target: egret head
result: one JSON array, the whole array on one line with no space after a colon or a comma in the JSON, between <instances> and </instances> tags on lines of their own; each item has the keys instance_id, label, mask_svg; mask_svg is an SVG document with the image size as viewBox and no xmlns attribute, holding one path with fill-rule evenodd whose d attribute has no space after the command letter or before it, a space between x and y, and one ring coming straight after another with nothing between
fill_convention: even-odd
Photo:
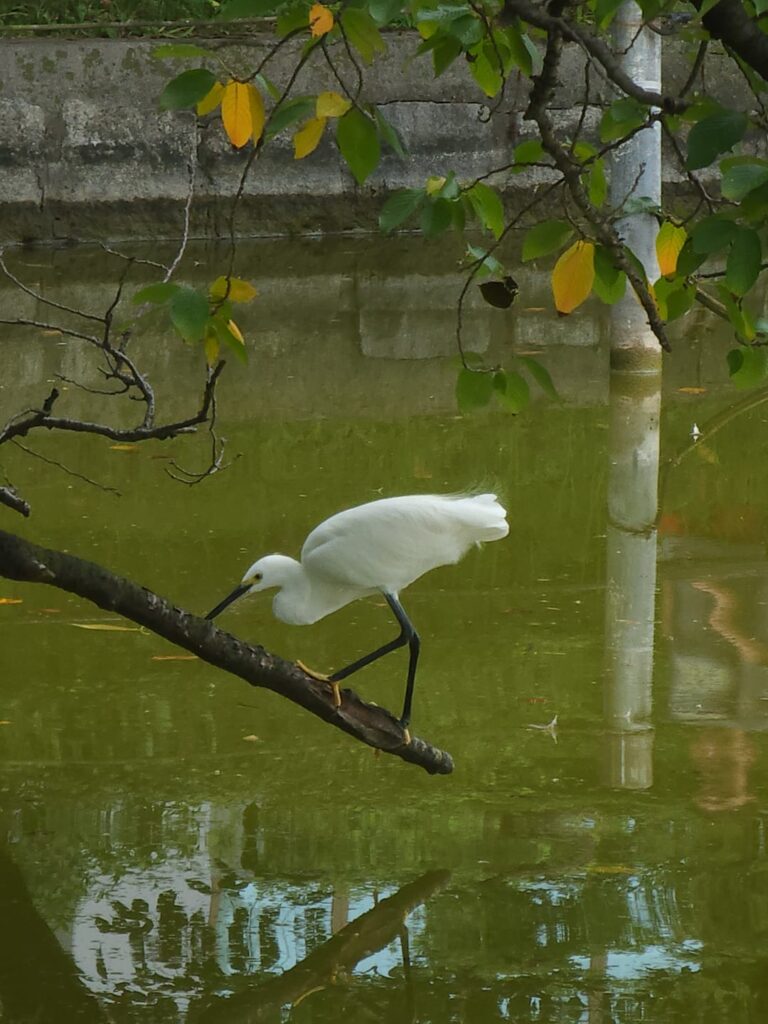
<instances>
[{"instance_id":1,"label":"egret head","mask_svg":"<svg viewBox=\"0 0 768 1024\"><path fill-rule=\"evenodd\" d=\"M262 557L250 566L244 575L240 584L222 601L204 617L212 620L227 607L239 598L245 595L281 586L285 583L292 567L295 571L297 563L292 559L282 555L275 554Z\"/></svg>"}]
</instances>

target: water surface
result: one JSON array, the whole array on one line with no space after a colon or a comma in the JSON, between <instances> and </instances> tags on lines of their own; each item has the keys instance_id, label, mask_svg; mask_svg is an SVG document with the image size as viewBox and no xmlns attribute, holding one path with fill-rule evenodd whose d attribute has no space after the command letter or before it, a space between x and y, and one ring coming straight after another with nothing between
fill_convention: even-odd
<instances>
[{"instance_id":1,"label":"water surface","mask_svg":"<svg viewBox=\"0 0 768 1024\"><path fill-rule=\"evenodd\" d=\"M232 465L202 486L187 488L167 475L170 457L190 468L205 466L207 437L121 451L99 438L29 437L31 447L123 494L95 489L15 450L4 456L3 469L34 506L29 524L4 514L2 526L94 559L201 613L213 605L261 552L297 553L309 528L334 511L384 494L497 488L509 507L510 536L422 579L402 596L423 641L414 708L414 731L453 753L456 773L438 778L365 748L284 701L191 659L149 633L81 629L82 625L129 625L57 590L3 582L0 595L23 603L0 605L0 902L0 1020L265 1021L519 1022L758 1021L768 998L768 860L766 853L768 646L765 537L768 518L766 405L729 384L723 356L730 344L697 315L684 323L665 368L661 488L652 657L647 674L605 598L612 528L606 510L616 446L628 439L609 409L608 321L597 307L560 321L549 316L545 272L520 272L520 303L507 314L474 303L472 347L507 363L515 353L538 353L564 397L560 405L539 396L519 418L495 409L459 417L454 402L453 304L458 288L455 252L376 241L259 244L243 249L241 269L261 290L242 320L253 347L248 369L231 366L220 395L220 425ZM234 605L221 625L290 658L330 670L386 641L395 630L382 600L366 599L307 629L278 624L264 595ZM0 413L39 403L58 372L78 380L85 354L53 335L6 334ZM16 264L45 294L100 308L115 279L103 254L20 254ZM149 325L140 347L173 415L196 393L200 356ZM397 710L402 700L406 657L401 651L364 670L353 684L365 697ZM215 252L200 247L186 278L210 280ZM73 386L66 396L77 413L89 401Z\"/></svg>"}]
</instances>

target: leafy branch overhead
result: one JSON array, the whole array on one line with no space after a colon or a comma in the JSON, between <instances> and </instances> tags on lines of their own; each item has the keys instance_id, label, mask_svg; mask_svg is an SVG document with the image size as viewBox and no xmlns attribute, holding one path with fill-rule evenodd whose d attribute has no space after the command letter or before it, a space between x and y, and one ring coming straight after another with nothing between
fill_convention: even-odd
<instances>
[{"instance_id":1,"label":"leafy branch overhead","mask_svg":"<svg viewBox=\"0 0 768 1024\"><path fill-rule=\"evenodd\" d=\"M157 48L158 58L204 58L207 66L185 70L168 82L159 102L167 109L193 108L200 118L220 117L226 138L236 150L252 147L248 169L263 146L282 133L291 133L294 159L305 160L330 136L359 187L371 181L387 151L402 160L407 157L402 137L367 93L366 67L387 53L386 29L410 27L419 35L414 57L429 60L437 78L458 61L488 101L486 120L510 117L504 98L508 82L528 83L528 119L536 133L517 142L506 166L490 168L475 180L461 181L449 167L431 175L422 186L395 191L382 204L379 220L382 231L417 230L429 240L452 230L462 236L478 228L491 236L491 244L478 256L478 246L467 243L467 279L491 305L507 309L516 295L505 283L515 271L503 262L500 247L512 229L523 231L522 261L550 261L554 309L568 316L591 297L607 305L619 301L629 288L636 294L662 347L669 348L667 325L699 303L729 322L740 345L762 345L768 338L764 323L750 305L763 269L761 231L768 206L768 160L754 152L754 130L763 131L760 94L764 90L758 20L740 19L741 38L724 30L717 13L726 0L704 2L673 24L681 41L690 47L690 75L679 95L657 94L628 78L605 35L620 5L618 0L591 0L578 8L520 0L412 0L366 0L357 4L286 3L275 0L230 0L221 7L221 19L272 17L275 40L255 67L233 74L217 51L176 43ZM650 206L642 196L628 195L619 206L608 204L609 159L625 140L657 124L670 140L681 173L701 200L694 212ZM549 108L564 44L580 48L590 74L606 80L618 96L604 111L596 131L587 127L588 88L579 122L567 133L554 130ZM728 108L706 94L702 76L709 33L731 44L758 102ZM616 222L640 210L658 217L660 277L649 281L638 258L622 240ZM464 358L473 346L463 338L463 291L459 301L457 339L466 383L469 374L488 375L489 381L458 387L461 408L471 408L499 394L499 367ZM509 217L504 200L505 187L516 175L536 167L543 181L523 211ZM297 69L288 82L277 84L268 77L274 55L286 44L298 47ZM310 60L327 73L327 87L315 95L294 94L299 69ZM655 0L645 0L640 6L652 27L670 12ZM714 198L702 184L701 173L720 178L721 190ZM517 384L514 398L504 406L516 412L525 404L524 389ZM556 201L566 216L551 220L540 215Z\"/></svg>"}]
</instances>

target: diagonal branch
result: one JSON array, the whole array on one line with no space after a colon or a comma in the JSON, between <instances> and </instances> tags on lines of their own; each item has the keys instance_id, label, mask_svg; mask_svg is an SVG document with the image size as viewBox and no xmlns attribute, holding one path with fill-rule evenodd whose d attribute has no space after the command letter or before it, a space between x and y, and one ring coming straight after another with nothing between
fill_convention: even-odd
<instances>
[{"instance_id":1,"label":"diagonal branch","mask_svg":"<svg viewBox=\"0 0 768 1024\"><path fill-rule=\"evenodd\" d=\"M286 661L258 646L252 646L219 629L211 622L173 606L164 598L100 566L67 553L43 548L15 535L0 530L0 575L23 582L48 584L87 599L99 607L121 615L194 654L211 664L243 679L251 685L271 690L362 742L423 768L431 774L449 774L454 767L450 755L415 737L406 746L403 730L396 718L385 709L362 701L351 689L342 690L342 707L335 708L330 685L307 676L295 663Z\"/></svg>"}]
</instances>

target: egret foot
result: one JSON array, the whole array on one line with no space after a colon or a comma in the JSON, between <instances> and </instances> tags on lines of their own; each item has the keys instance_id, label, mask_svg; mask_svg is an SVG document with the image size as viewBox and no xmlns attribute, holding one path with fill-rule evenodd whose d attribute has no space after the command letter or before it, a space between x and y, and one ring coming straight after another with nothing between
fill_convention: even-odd
<instances>
[{"instance_id":1,"label":"egret foot","mask_svg":"<svg viewBox=\"0 0 768 1024\"><path fill-rule=\"evenodd\" d=\"M403 727L403 745L408 746L411 742L411 735L407 727Z\"/></svg>"},{"instance_id":2,"label":"egret foot","mask_svg":"<svg viewBox=\"0 0 768 1024\"><path fill-rule=\"evenodd\" d=\"M329 678L327 674L320 673L312 669L301 661L297 659L296 664L305 674L318 681L329 682Z\"/></svg>"},{"instance_id":3,"label":"egret foot","mask_svg":"<svg viewBox=\"0 0 768 1024\"><path fill-rule=\"evenodd\" d=\"M318 681L328 683L332 691L333 703L335 708L341 707L342 701L340 688L338 683L330 679L328 675L317 672L307 666L301 661L297 659L296 664L305 674Z\"/></svg>"}]
</instances>

